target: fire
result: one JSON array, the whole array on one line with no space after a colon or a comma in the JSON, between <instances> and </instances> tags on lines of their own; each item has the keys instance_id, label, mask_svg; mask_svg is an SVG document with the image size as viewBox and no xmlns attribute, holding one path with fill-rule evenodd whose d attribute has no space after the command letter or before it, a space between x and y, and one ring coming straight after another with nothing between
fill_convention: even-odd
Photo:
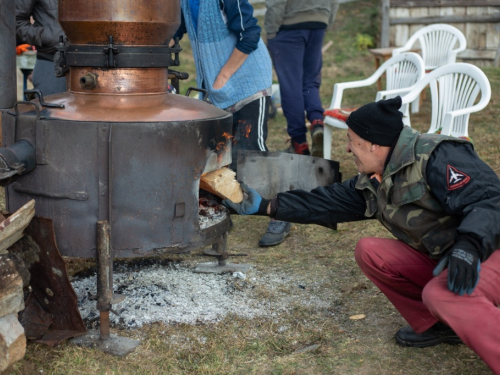
<instances>
[{"instance_id":1,"label":"fire","mask_svg":"<svg viewBox=\"0 0 500 375\"><path fill-rule=\"evenodd\" d=\"M219 142L216 147L217 152L218 151L222 150L226 148L225 146L225 142Z\"/></svg>"},{"instance_id":2,"label":"fire","mask_svg":"<svg viewBox=\"0 0 500 375\"><path fill-rule=\"evenodd\" d=\"M235 138L234 137L234 136L226 132L225 132L221 135L227 139Z\"/></svg>"}]
</instances>

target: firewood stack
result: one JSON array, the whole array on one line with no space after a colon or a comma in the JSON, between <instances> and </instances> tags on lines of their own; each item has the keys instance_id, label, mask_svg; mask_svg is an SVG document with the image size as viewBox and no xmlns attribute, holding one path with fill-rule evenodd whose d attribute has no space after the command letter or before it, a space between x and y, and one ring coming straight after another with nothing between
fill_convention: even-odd
<instances>
[{"instance_id":1,"label":"firewood stack","mask_svg":"<svg viewBox=\"0 0 500 375\"><path fill-rule=\"evenodd\" d=\"M24 309L24 300L23 287L27 286L29 282L29 272L25 266L23 261L19 255L7 252L7 248L22 237L24 230L31 220L34 214L34 201L30 201L15 213L7 218L0 215L0 374L25 356L26 347L26 337L23 328L18 319L18 313Z\"/></svg>"}]
</instances>

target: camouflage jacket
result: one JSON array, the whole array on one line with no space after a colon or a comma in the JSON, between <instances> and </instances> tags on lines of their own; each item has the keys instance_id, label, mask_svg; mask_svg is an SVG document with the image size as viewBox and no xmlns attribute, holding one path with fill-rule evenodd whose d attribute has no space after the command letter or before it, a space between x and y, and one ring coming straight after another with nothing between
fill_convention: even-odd
<instances>
[{"instance_id":1,"label":"camouflage jacket","mask_svg":"<svg viewBox=\"0 0 500 375\"><path fill-rule=\"evenodd\" d=\"M439 136L432 134L421 134L410 128L404 128L394 149L390 160L384 171L380 185L376 190L370 181L370 176L361 175L356 185L356 189L363 191L367 207L365 215L369 217L374 215L395 237L416 249L437 256L452 246L455 240L456 230L461 221L460 217L449 214L431 192L426 179L426 168L430 157L437 145L444 141L467 142L455 138Z\"/></svg>"},{"instance_id":2,"label":"camouflage jacket","mask_svg":"<svg viewBox=\"0 0 500 375\"><path fill-rule=\"evenodd\" d=\"M403 130L386 167L381 184L365 175L358 175L341 183L316 188L311 191L296 190L279 193L272 216L279 220L308 224L313 223L328 227L335 223L372 219L377 219L392 232L395 237L415 248L427 253L434 258L439 258L458 238L466 240L474 245L480 253L481 261L485 261L493 252L500 247L500 180L492 169L477 156L471 143L454 138L431 134L421 134L408 127Z\"/></svg>"}]
</instances>

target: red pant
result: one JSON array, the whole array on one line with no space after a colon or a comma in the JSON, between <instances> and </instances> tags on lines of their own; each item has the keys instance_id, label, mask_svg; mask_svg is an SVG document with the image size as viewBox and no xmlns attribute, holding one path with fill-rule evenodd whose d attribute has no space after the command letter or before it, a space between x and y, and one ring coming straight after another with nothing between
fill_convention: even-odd
<instances>
[{"instance_id":1,"label":"red pant","mask_svg":"<svg viewBox=\"0 0 500 375\"><path fill-rule=\"evenodd\" d=\"M496 306L500 306L500 251L496 251L481 265L480 280L472 295L459 296L447 289L447 269L437 277L433 277L432 272L437 262L429 258L426 254L419 252L402 242L396 240L376 238L363 238L357 243L355 251L356 261L364 273L387 297L416 332L420 333L428 329L438 321L442 321L452 328L463 341L482 358L485 362L496 374L500 374L500 309Z\"/></svg>"}]
</instances>

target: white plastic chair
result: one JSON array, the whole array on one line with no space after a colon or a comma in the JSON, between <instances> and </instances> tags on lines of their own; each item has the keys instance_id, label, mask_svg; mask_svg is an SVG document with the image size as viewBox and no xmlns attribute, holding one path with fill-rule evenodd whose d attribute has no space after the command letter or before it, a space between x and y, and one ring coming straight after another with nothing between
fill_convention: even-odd
<instances>
[{"instance_id":1,"label":"white plastic chair","mask_svg":"<svg viewBox=\"0 0 500 375\"><path fill-rule=\"evenodd\" d=\"M377 69L373 75L363 80L350 82L338 83L334 85L333 94L331 104L329 109L341 109L343 93L345 89L365 87L375 84L380 77L385 73L386 75L386 89L377 93L375 101L386 99L406 94L425 75L423 59L416 53L404 53L389 59ZM347 126L344 121L330 116L326 116L324 122L324 153L323 157L326 159L331 159L332 126L346 130Z\"/></svg>"},{"instance_id":2,"label":"white plastic chair","mask_svg":"<svg viewBox=\"0 0 500 375\"><path fill-rule=\"evenodd\" d=\"M404 114L403 122L411 127L408 107L411 102L418 98L421 92L429 85L431 93L432 107L431 125L427 133L434 133L441 130L441 134L457 137L463 136L468 137L468 125L470 113L479 111L486 107L491 97L491 87L488 79L481 69L468 63L453 63L438 68L428 74L413 87L407 94L402 97L402 106L400 110ZM480 93L482 97L475 103Z\"/></svg>"},{"instance_id":3,"label":"white plastic chair","mask_svg":"<svg viewBox=\"0 0 500 375\"><path fill-rule=\"evenodd\" d=\"M461 31L455 27L445 24L433 24L422 28L415 32L402 47L397 48L393 50L392 55L396 56L404 52L412 50L416 42L419 41L422 57L425 65L425 69L427 73L441 66L456 62L456 58L458 53L466 49L466 41L465 37ZM419 110L419 98L412 104L412 112L416 114Z\"/></svg>"}]
</instances>

